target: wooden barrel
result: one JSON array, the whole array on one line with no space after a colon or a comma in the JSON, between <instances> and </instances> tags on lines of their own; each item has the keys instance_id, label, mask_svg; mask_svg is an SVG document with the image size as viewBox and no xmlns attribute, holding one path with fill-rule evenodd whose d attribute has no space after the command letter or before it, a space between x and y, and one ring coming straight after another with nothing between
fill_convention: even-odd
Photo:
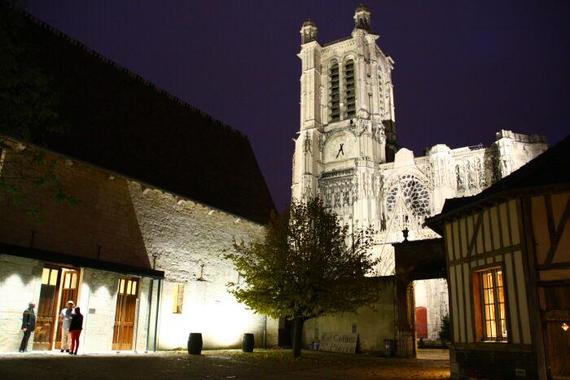
<instances>
[{"instance_id":1,"label":"wooden barrel","mask_svg":"<svg viewBox=\"0 0 570 380\"><path fill-rule=\"evenodd\" d=\"M202 335L201 333L190 333L188 341L188 353L194 355L199 355L201 354L202 346L203 346Z\"/></svg>"},{"instance_id":2,"label":"wooden barrel","mask_svg":"<svg viewBox=\"0 0 570 380\"><path fill-rule=\"evenodd\" d=\"M242 350L244 352L253 352L254 348L254 342L255 344L254 338L254 334L252 333L246 333L243 335Z\"/></svg>"}]
</instances>

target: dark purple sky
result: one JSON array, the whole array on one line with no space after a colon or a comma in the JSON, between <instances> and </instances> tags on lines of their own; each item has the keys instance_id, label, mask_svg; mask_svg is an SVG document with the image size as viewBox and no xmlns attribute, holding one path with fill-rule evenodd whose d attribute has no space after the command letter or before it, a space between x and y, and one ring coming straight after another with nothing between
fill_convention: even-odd
<instances>
[{"instance_id":1,"label":"dark purple sky","mask_svg":"<svg viewBox=\"0 0 570 380\"><path fill-rule=\"evenodd\" d=\"M352 14L359 2L344 0L266 0L248 1L226 0L28 0L24 2L32 14L191 104L248 135L277 206L281 209L290 198L292 140L299 127L299 29L304 20L309 17L319 26L319 41L323 43L349 35L353 27ZM380 36L379 45L396 62L393 77L395 85L396 123L399 143L421 155L425 147L440 143L455 147L493 142L495 131L502 129L546 135L551 144L570 133L570 0L436 0L383 0L367 2L372 12L372 27Z\"/></svg>"}]
</instances>

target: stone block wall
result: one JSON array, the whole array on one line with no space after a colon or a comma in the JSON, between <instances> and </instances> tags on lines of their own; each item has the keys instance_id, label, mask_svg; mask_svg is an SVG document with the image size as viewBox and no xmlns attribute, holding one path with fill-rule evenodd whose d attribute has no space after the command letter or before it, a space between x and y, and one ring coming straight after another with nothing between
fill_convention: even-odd
<instances>
[{"instance_id":1,"label":"stone block wall","mask_svg":"<svg viewBox=\"0 0 570 380\"><path fill-rule=\"evenodd\" d=\"M40 164L31 160L37 148L28 145L23 149L8 149L0 175L17 177L20 170L41 173L44 165L53 164L55 175L67 194L75 200L74 204L56 201L57 192L51 188L38 191L25 180L21 181L25 203L16 204L8 197L0 197L0 242L18 246L52 251L74 256L165 271L165 278L159 290L158 280L154 280L151 310L148 301L151 279L142 277L137 308L137 337L134 342L137 350L154 349L155 340L159 349L185 348L189 332L203 332L205 348L236 347L240 345L243 333L255 333L256 346L276 344L277 326L264 316L258 315L237 302L227 291L226 282L238 280L238 274L224 255L232 251L234 240L247 241L263 236L264 229L262 225L200 203L189 200L84 163L48 152ZM82 336L82 348L90 352L111 350L117 287L120 274L88 268L82 268L78 301L84 313L86 328ZM11 313L21 314L32 297L37 300L41 285L38 281L37 289L19 304L10 306ZM172 313L173 302L180 284L184 287L183 313ZM39 218L26 214L26 204L39 204ZM43 262L31 260L37 265L35 277L40 280ZM28 285L19 285L11 279L11 291ZM20 264L21 275L28 273L28 269ZM158 311L155 303L159 298L161 302ZM273 326L275 331L268 332L267 326ZM0 289L0 299L6 294Z\"/></svg>"},{"instance_id":2,"label":"stone block wall","mask_svg":"<svg viewBox=\"0 0 570 380\"><path fill-rule=\"evenodd\" d=\"M11 352L18 351L22 337L21 327L22 319L22 314L27 307L29 302L33 302L37 304L39 298L41 283L42 264L35 260L5 255L0 252L0 346L0 352ZM33 338L33 333L29 343L29 349L31 349Z\"/></svg>"},{"instance_id":3,"label":"stone block wall","mask_svg":"<svg viewBox=\"0 0 570 380\"><path fill-rule=\"evenodd\" d=\"M387 280L383 282L378 302L371 307L361 307L354 312L338 313L306 321L304 327L304 345L309 346L314 342L318 342L323 333L345 334L358 333L359 337L359 350L373 352L384 350L384 339L394 339L396 312L394 302L394 286L392 281Z\"/></svg>"},{"instance_id":4,"label":"stone block wall","mask_svg":"<svg viewBox=\"0 0 570 380\"><path fill-rule=\"evenodd\" d=\"M12 178L11 182L22 189L16 193L21 199L18 203L14 197L0 193L0 241L4 243L47 250L99 260L125 264L142 267L149 267L149 262L140 233L129 194L126 180L89 165L54 154L38 151L29 145L23 150L7 149L6 161L0 173L3 178ZM58 191L54 185L48 182L55 178L62 187L65 195L73 199L73 203L58 200ZM37 187L30 183L41 178L47 172L48 185ZM31 207L38 207L38 215L33 215L26 211ZM43 159L38 163L33 159L37 153L45 154Z\"/></svg>"},{"instance_id":5,"label":"stone block wall","mask_svg":"<svg viewBox=\"0 0 570 380\"><path fill-rule=\"evenodd\" d=\"M41 276L44 265L42 261L8 255L4 255L0 253L0 293L1 297L0 308L0 352L13 352L18 350L22 336L21 328L22 314L29 302L35 302L37 314L41 287ZM111 351L115 316L117 285L122 274L106 271L84 268L81 273L78 302L84 316L83 332L80 338L80 352L104 352ZM144 351L146 347L148 312L148 289L151 279L143 278L140 283L139 306L135 324L136 337L134 341L137 350ZM28 349L32 349L34 337L33 333L30 339Z\"/></svg>"},{"instance_id":6,"label":"stone block wall","mask_svg":"<svg viewBox=\"0 0 570 380\"><path fill-rule=\"evenodd\" d=\"M161 295L161 309L159 327L160 349L186 348L189 332L202 332L205 348L239 347L244 333L254 333L257 346L276 344L277 329L268 333L272 326L265 316L256 314L237 302L233 296L227 292L226 284L230 281L238 281L238 274L224 255L233 251L233 241L247 241L262 237L264 230L263 226L205 205L180 198L159 190L148 188L132 180L128 185L148 254L158 270L164 271L166 280L163 284ZM179 287L183 287L182 313L176 313L174 309Z\"/></svg>"}]
</instances>

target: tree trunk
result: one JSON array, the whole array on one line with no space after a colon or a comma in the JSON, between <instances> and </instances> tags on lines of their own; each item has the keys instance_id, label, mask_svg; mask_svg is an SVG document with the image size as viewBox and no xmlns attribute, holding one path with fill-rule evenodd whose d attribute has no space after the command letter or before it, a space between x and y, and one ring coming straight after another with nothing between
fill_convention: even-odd
<instances>
[{"instance_id":1,"label":"tree trunk","mask_svg":"<svg viewBox=\"0 0 570 380\"><path fill-rule=\"evenodd\" d=\"M293 341L293 356L296 358L301 356L301 352L303 337L303 327L305 319L301 317L295 317L293 321L294 322Z\"/></svg>"}]
</instances>

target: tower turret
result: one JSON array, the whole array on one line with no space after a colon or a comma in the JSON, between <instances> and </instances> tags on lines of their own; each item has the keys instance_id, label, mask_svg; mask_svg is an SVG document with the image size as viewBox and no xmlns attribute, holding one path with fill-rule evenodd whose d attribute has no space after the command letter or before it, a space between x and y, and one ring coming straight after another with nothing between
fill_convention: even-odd
<instances>
[{"instance_id":1,"label":"tower turret","mask_svg":"<svg viewBox=\"0 0 570 380\"><path fill-rule=\"evenodd\" d=\"M301 35L301 44L305 44L309 42L316 41L318 32L318 29L316 25L313 21L309 20L308 20L303 23L303 24L300 31Z\"/></svg>"},{"instance_id":2,"label":"tower turret","mask_svg":"<svg viewBox=\"0 0 570 380\"><path fill-rule=\"evenodd\" d=\"M353 16L355 24L355 29L361 29L371 33L371 13L366 6L361 4L356 8L354 16Z\"/></svg>"}]
</instances>

